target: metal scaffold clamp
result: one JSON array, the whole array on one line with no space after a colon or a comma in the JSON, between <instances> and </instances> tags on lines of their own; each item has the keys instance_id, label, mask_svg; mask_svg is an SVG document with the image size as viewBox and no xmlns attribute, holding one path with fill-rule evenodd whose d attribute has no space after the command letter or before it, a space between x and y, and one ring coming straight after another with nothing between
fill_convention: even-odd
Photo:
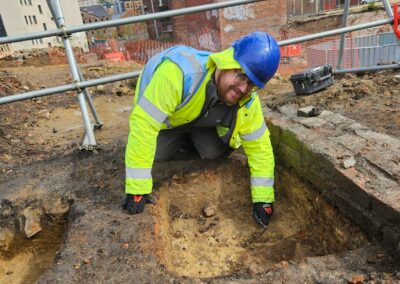
<instances>
[{"instance_id":1,"label":"metal scaffold clamp","mask_svg":"<svg viewBox=\"0 0 400 284\"><path fill-rule=\"evenodd\" d=\"M393 22L393 30L398 39L400 39L400 35L399 20L399 16L398 5L396 2L393 7L393 13L394 17Z\"/></svg>"},{"instance_id":2,"label":"metal scaffold clamp","mask_svg":"<svg viewBox=\"0 0 400 284\"><path fill-rule=\"evenodd\" d=\"M67 26L61 25L60 28L63 33L63 34L59 36L65 39L69 38L71 35L71 34L66 27Z\"/></svg>"},{"instance_id":3,"label":"metal scaffold clamp","mask_svg":"<svg viewBox=\"0 0 400 284\"><path fill-rule=\"evenodd\" d=\"M76 89L78 92L82 92L84 90L80 88L82 87L81 86L80 81L76 80L74 81Z\"/></svg>"}]
</instances>

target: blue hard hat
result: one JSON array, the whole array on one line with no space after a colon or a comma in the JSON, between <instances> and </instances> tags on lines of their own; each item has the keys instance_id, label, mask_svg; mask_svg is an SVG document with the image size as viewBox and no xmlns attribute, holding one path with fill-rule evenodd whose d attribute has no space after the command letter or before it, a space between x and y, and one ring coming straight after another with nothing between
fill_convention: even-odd
<instances>
[{"instance_id":1,"label":"blue hard hat","mask_svg":"<svg viewBox=\"0 0 400 284\"><path fill-rule=\"evenodd\" d=\"M235 41L232 45L234 49L234 57L239 63L243 70L252 82L259 88L264 88L266 83L273 77L278 68L280 60L280 50L277 42L272 36L264 32L255 32L242 37Z\"/></svg>"}]
</instances>

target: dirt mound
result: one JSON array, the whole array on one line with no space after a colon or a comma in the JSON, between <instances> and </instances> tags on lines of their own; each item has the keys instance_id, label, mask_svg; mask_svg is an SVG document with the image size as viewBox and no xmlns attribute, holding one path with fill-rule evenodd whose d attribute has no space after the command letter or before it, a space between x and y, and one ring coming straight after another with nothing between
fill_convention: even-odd
<instances>
[{"instance_id":1,"label":"dirt mound","mask_svg":"<svg viewBox=\"0 0 400 284\"><path fill-rule=\"evenodd\" d=\"M396 137L400 137L400 70L394 71L389 70L372 73L368 73L355 75L351 74L347 74L343 76L334 76L335 80L335 84L322 91L309 95L303 96L299 96L294 93L293 86L288 78L275 79L268 84L265 92L262 97L264 104L273 109L277 109L281 106L287 104L294 104L300 107L312 105L319 108L334 111L360 122L377 132L385 133Z\"/></svg>"}]
</instances>

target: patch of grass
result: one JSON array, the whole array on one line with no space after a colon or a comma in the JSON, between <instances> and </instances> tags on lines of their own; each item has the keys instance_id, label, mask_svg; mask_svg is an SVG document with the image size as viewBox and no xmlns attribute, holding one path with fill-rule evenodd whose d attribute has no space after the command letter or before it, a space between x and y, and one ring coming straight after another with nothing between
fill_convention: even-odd
<instances>
[{"instance_id":1,"label":"patch of grass","mask_svg":"<svg viewBox=\"0 0 400 284\"><path fill-rule=\"evenodd\" d=\"M374 11L378 10L378 8L375 2L371 2L373 3L369 3L368 6L367 11Z\"/></svg>"}]
</instances>

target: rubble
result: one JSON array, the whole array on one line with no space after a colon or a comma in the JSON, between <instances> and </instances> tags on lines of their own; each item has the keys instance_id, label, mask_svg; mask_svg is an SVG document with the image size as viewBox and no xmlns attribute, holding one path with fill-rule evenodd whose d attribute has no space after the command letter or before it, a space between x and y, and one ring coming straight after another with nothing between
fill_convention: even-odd
<instances>
[{"instance_id":1,"label":"rubble","mask_svg":"<svg viewBox=\"0 0 400 284\"><path fill-rule=\"evenodd\" d=\"M348 158L347 158L343 160L341 164L342 164L343 168L347 169L352 167L356 165L356 161L354 157L353 156Z\"/></svg>"},{"instance_id":2,"label":"rubble","mask_svg":"<svg viewBox=\"0 0 400 284\"><path fill-rule=\"evenodd\" d=\"M216 209L214 205L210 204L206 204L203 208L203 213L205 217L209 218L215 216L216 212Z\"/></svg>"},{"instance_id":3,"label":"rubble","mask_svg":"<svg viewBox=\"0 0 400 284\"><path fill-rule=\"evenodd\" d=\"M297 116L302 117L314 117L318 116L321 112L321 110L312 106L306 106L308 107L299 108L297 111Z\"/></svg>"},{"instance_id":4,"label":"rubble","mask_svg":"<svg viewBox=\"0 0 400 284\"><path fill-rule=\"evenodd\" d=\"M29 238L33 237L35 235L41 231L42 231L41 222L42 213L41 209L28 207L29 208L24 209L21 215L20 220L20 228L21 232L25 233L26 237Z\"/></svg>"}]
</instances>

